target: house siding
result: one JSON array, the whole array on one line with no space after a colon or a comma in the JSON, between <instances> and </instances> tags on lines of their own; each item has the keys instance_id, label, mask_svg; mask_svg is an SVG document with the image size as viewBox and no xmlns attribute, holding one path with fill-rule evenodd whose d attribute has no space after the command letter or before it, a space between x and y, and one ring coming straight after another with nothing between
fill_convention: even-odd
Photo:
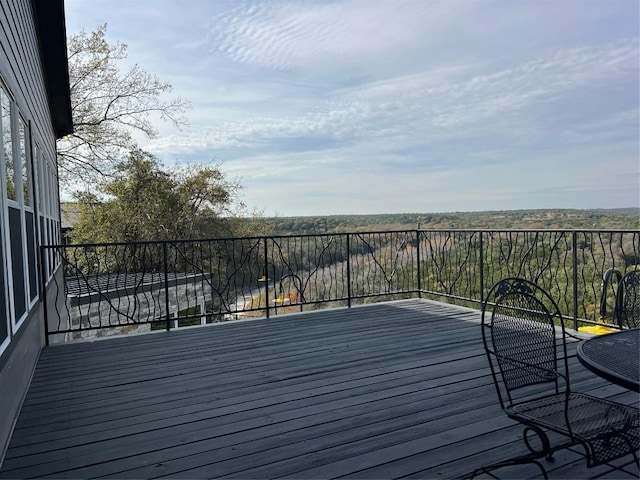
<instances>
[{"instance_id":1,"label":"house siding","mask_svg":"<svg viewBox=\"0 0 640 480\"><path fill-rule=\"evenodd\" d=\"M52 126L45 85L38 48L38 42L32 8L30 0L3 0L0 4L1 8L0 13L0 42L2 49L0 60L0 74L11 89L15 100L21 111L29 114L29 119L33 124L33 131L39 136L46 137L41 139L47 156L54 159L56 151L54 130Z\"/></svg>"},{"instance_id":2,"label":"house siding","mask_svg":"<svg viewBox=\"0 0 640 480\"><path fill-rule=\"evenodd\" d=\"M0 446L2 454L0 461L1 465L16 420L25 395L31 380L39 354L43 344L43 308L37 308L32 310L21 329L16 333L4 355L0 359L0 383L2 390L0 397Z\"/></svg>"},{"instance_id":3,"label":"house siding","mask_svg":"<svg viewBox=\"0 0 640 480\"><path fill-rule=\"evenodd\" d=\"M1 464L18 413L29 384L44 341L44 310L39 297L41 282L38 269L39 245L58 243L60 239L60 228L56 154L56 133L39 42L42 27L37 23L35 13L38 0L1 0L0 5L0 89L10 107L6 116L0 117L0 124L9 128L0 132L0 260L2 267L0 284L4 283L0 305L1 336L0 341L0 459ZM45 275L48 280L55 274L59 263L52 259L45 267ZM7 166L5 155L9 155L15 176ZM56 2L63 10L63 0L46 0ZM16 195L9 195L9 182Z\"/></svg>"}]
</instances>

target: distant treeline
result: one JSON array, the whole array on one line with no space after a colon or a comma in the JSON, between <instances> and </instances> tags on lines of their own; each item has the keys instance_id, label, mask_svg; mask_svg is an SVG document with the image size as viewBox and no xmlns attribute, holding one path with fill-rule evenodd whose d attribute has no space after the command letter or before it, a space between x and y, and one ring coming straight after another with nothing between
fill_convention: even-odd
<instances>
[{"instance_id":1,"label":"distant treeline","mask_svg":"<svg viewBox=\"0 0 640 480\"><path fill-rule=\"evenodd\" d=\"M426 213L377 214L369 215L346 215L254 218L250 219L257 231L273 235L290 235L369 231L405 230L418 228L425 229L612 229L635 230L640 229L640 207L620 209L576 210L568 209L492 211L472 212Z\"/></svg>"}]
</instances>

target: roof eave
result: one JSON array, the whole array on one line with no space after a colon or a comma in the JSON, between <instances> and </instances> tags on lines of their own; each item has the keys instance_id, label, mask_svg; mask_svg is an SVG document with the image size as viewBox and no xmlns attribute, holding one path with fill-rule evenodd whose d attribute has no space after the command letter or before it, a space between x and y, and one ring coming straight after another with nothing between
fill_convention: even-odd
<instances>
[{"instance_id":1,"label":"roof eave","mask_svg":"<svg viewBox=\"0 0 640 480\"><path fill-rule=\"evenodd\" d=\"M73 127L67 52L66 28L64 10L64 0L31 0L38 38L40 55L53 128L56 138L60 138L73 132Z\"/></svg>"}]
</instances>

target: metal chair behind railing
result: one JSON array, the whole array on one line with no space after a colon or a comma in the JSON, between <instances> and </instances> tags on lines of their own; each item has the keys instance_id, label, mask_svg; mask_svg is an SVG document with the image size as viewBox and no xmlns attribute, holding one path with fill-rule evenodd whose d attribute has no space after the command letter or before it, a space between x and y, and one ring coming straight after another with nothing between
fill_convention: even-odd
<instances>
[{"instance_id":1,"label":"metal chair behind railing","mask_svg":"<svg viewBox=\"0 0 640 480\"><path fill-rule=\"evenodd\" d=\"M613 322L608 318L607 311L609 298L608 293L611 291L614 297L614 309L613 316L615 319L617 315L615 305L615 298L617 289L623 276L620 270L616 267L612 267L605 271L603 275L600 290L600 299L598 323L594 324L579 326L578 331L599 335L617 332L617 328L605 325ZM614 287L614 280L616 284Z\"/></svg>"},{"instance_id":2,"label":"metal chair behind railing","mask_svg":"<svg viewBox=\"0 0 640 480\"><path fill-rule=\"evenodd\" d=\"M610 291L613 296L615 301L616 293L619 288L620 282L623 276L622 272L617 267L611 267L603 274L600 292L600 301L599 316L600 320L605 321L607 318L607 307ZM615 306L614 304L614 309L613 316L616 317Z\"/></svg>"},{"instance_id":3,"label":"metal chair behind railing","mask_svg":"<svg viewBox=\"0 0 640 480\"><path fill-rule=\"evenodd\" d=\"M570 387L564 322L556 302L542 289L532 282L517 278L506 278L492 287L482 305L482 334L484 345L501 406L508 416L524 425L523 439L531 454L478 470L484 471L512 464L531 462L543 458L550 460L555 451L576 445L584 447L588 468L631 454L638 465L637 451L640 443L640 414L638 409L586 394L571 391ZM564 437L566 441L553 446L547 432L556 432ZM536 435L542 448L534 448L531 433Z\"/></svg>"},{"instance_id":4,"label":"metal chair behind railing","mask_svg":"<svg viewBox=\"0 0 640 480\"><path fill-rule=\"evenodd\" d=\"M616 297L616 316L620 328L636 328L640 327L640 270L634 270L626 273L619 282Z\"/></svg>"}]
</instances>

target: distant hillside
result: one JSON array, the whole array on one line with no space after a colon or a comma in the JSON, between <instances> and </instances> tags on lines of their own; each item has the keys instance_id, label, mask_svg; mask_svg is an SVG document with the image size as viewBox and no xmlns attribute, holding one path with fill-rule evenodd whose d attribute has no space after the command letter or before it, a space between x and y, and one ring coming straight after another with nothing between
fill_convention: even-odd
<instances>
[{"instance_id":1,"label":"distant hillside","mask_svg":"<svg viewBox=\"0 0 640 480\"><path fill-rule=\"evenodd\" d=\"M493 211L473 212L434 213L409 213L395 214L283 217L268 217L250 220L258 223L261 231L266 231L274 235L330 233L353 231L380 231L412 229L419 227L425 229L616 229L633 230L640 229L640 207L619 209L575 210L569 209Z\"/></svg>"},{"instance_id":2,"label":"distant hillside","mask_svg":"<svg viewBox=\"0 0 640 480\"><path fill-rule=\"evenodd\" d=\"M467 212L439 213L412 213L361 215L306 216L296 217L268 217L247 219L246 231L255 232L256 235L290 235L366 231L382 231L414 229L418 227L425 229L607 229L640 230L640 208L576 210L572 209L526 210ZM77 203L63 203L61 207L63 228L72 228L78 216Z\"/></svg>"}]
</instances>

